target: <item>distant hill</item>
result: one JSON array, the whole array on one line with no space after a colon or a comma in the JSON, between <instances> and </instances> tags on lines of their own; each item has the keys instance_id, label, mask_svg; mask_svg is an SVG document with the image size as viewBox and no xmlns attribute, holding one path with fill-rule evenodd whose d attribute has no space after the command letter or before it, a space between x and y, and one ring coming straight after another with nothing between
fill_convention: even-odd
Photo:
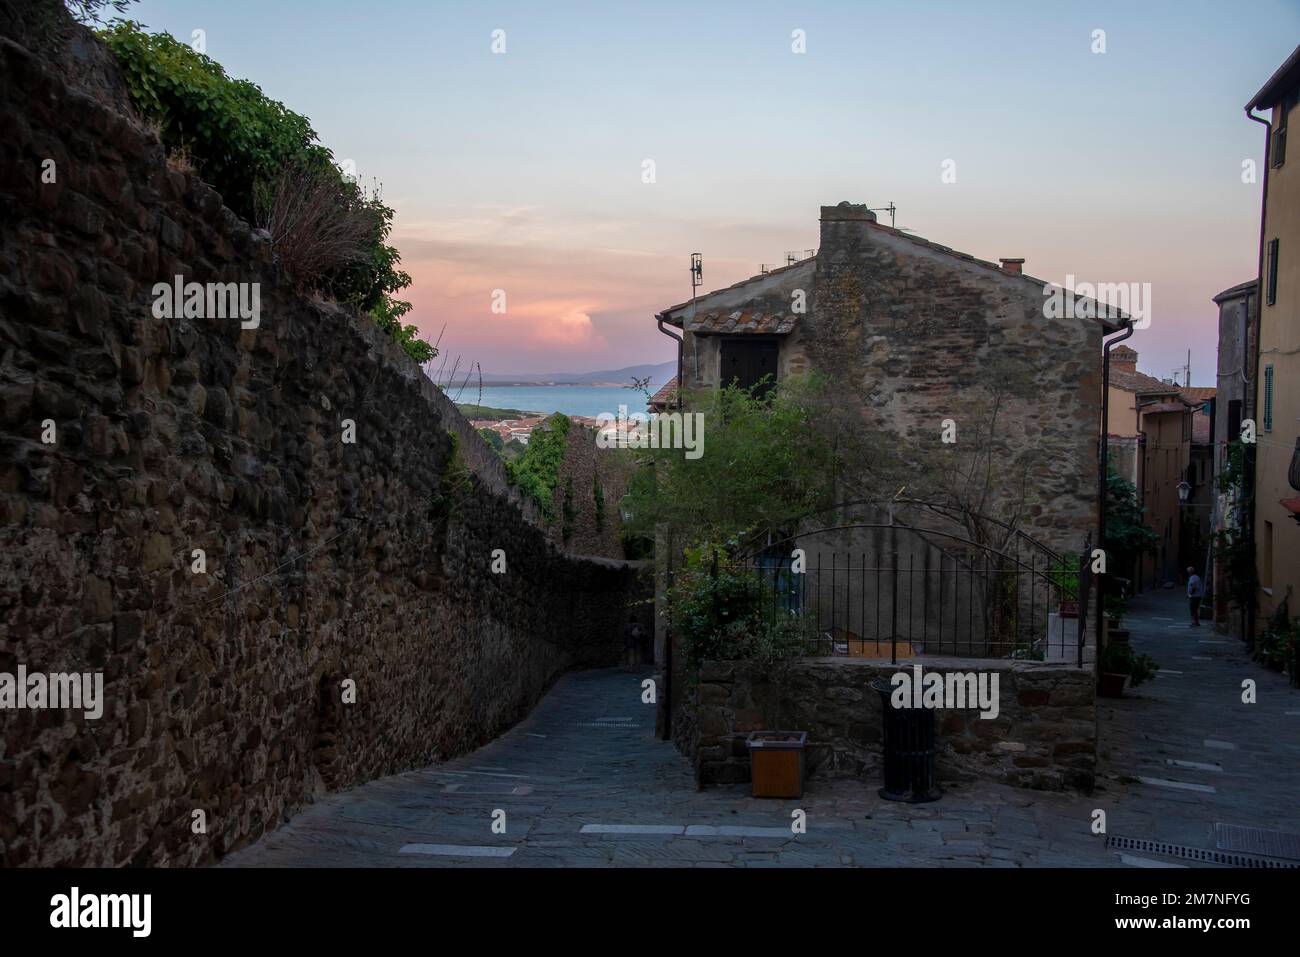
<instances>
[{"instance_id":1,"label":"distant hill","mask_svg":"<svg viewBox=\"0 0 1300 957\"><path fill-rule=\"evenodd\" d=\"M482 372L483 385L589 385L608 384L621 386L629 384L633 378L650 377L650 390L655 391L676 374L676 361L669 361L664 363L635 365L618 369L578 373L559 372L541 373L524 372L514 373L496 373ZM456 378L458 383L464 380L464 373L459 371ZM479 380L476 374L471 377L475 384Z\"/></svg>"}]
</instances>

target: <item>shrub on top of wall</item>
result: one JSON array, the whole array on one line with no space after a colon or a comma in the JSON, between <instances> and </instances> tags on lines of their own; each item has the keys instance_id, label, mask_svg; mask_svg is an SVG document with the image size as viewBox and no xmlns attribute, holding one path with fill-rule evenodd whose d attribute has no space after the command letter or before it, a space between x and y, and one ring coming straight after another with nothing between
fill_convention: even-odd
<instances>
[{"instance_id":1,"label":"shrub on top of wall","mask_svg":"<svg viewBox=\"0 0 1300 957\"><path fill-rule=\"evenodd\" d=\"M255 83L229 77L219 63L165 33L149 34L133 21L119 21L98 34L116 58L137 111L157 124L165 147L195 164L202 179L220 192L226 205L246 220L271 229L273 246L285 253L286 269L297 283L368 313L418 362L429 361L437 350L417 337L418 329L399 320L412 306L390 295L410 285L410 276L399 269L400 255L387 242L394 211L381 202L378 191L367 193L335 166L332 152L321 144L308 119L265 95ZM283 225L312 218L303 207L305 194L315 207L346 214L329 218L345 220L355 235L349 242L335 244L341 252L331 258L302 257L303 231L286 231ZM302 183L315 187L303 195Z\"/></svg>"}]
</instances>

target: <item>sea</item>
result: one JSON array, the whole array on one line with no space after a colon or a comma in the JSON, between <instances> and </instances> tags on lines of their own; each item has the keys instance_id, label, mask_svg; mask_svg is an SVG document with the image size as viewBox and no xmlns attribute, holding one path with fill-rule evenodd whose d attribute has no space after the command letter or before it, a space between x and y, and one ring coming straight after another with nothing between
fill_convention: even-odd
<instances>
[{"instance_id":1,"label":"sea","mask_svg":"<svg viewBox=\"0 0 1300 957\"><path fill-rule=\"evenodd\" d=\"M472 404L546 414L556 412L593 418L603 413L617 417L620 405L626 405L629 413L646 411L645 394L629 388L567 385L545 386L484 386L481 391L475 383L461 389L449 389L450 397L459 404Z\"/></svg>"}]
</instances>

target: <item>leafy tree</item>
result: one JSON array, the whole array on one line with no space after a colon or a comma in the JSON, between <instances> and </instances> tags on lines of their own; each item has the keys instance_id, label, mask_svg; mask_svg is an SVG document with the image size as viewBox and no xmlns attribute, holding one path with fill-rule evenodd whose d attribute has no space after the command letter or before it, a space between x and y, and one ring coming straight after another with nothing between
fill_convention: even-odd
<instances>
[{"instance_id":1,"label":"leafy tree","mask_svg":"<svg viewBox=\"0 0 1300 957\"><path fill-rule=\"evenodd\" d=\"M478 429L479 433L491 448L499 454L504 450L504 442L500 435L495 430L485 427Z\"/></svg>"},{"instance_id":2,"label":"leafy tree","mask_svg":"<svg viewBox=\"0 0 1300 957\"><path fill-rule=\"evenodd\" d=\"M852 445L838 441L819 417L819 408L827 398L828 384L816 376L784 379L764 398L736 385L690 395L685 408L702 416L703 455L687 459L682 449L647 449L638 451L639 466L632 478L622 508L631 514L626 526L632 534L652 535L657 525L666 523L683 542L727 544L756 529L785 529L836 501L837 477L847 471Z\"/></svg>"},{"instance_id":3,"label":"leafy tree","mask_svg":"<svg viewBox=\"0 0 1300 957\"><path fill-rule=\"evenodd\" d=\"M68 10L77 21L84 24L100 25L120 19L135 0L66 0L65 4ZM104 14L109 10L114 11L115 16L106 21Z\"/></svg>"}]
</instances>

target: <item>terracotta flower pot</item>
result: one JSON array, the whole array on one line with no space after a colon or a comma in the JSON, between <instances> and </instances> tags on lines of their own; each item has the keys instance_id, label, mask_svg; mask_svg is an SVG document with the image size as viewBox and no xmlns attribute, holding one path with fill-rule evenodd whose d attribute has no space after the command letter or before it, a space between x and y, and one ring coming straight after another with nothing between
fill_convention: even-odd
<instances>
[{"instance_id":1,"label":"terracotta flower pot","mask_svg":"<svg viewBox=\"0 0 1300 957\"><path fill-rule=\"evenodd\" d=\"M1103 697L1114 698L1123 698L1123 689L1128 676L1122 673L1113 673L1103 672L1099 674L1098 685L1098 694Z\"/></svg>"}]
</instances>

